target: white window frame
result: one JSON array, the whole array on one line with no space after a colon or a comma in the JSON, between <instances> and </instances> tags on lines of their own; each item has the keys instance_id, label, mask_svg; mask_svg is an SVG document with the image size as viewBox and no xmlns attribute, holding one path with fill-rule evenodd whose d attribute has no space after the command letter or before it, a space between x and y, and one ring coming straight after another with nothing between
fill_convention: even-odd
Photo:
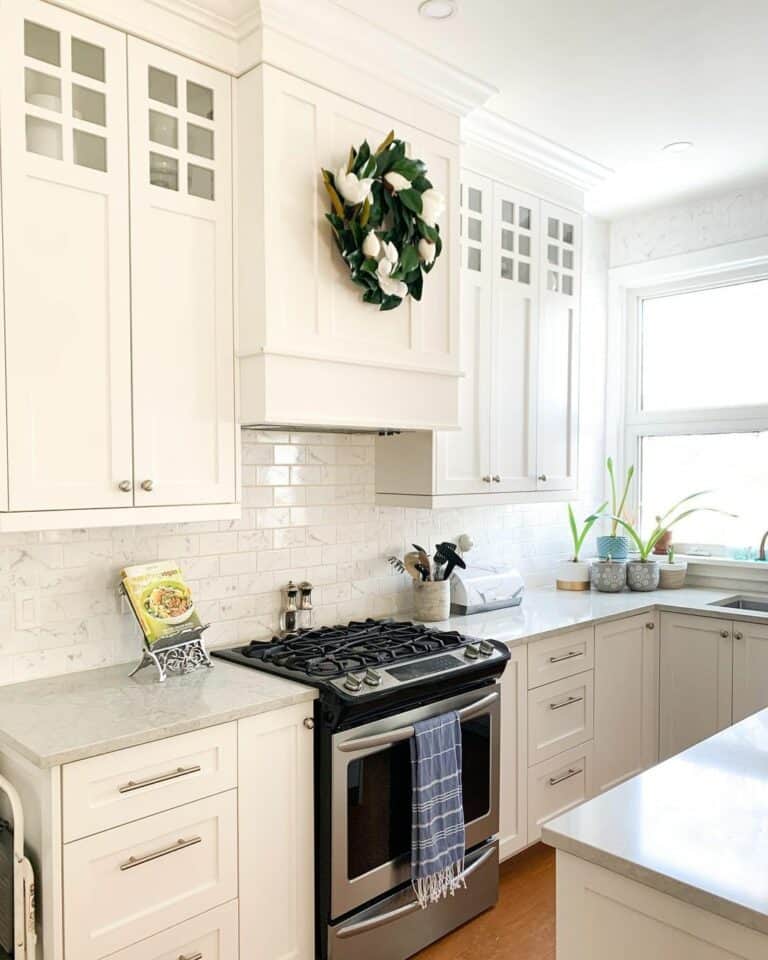
<instances>
[{"instance_id":1,"label":"white window frame","mask_svg":"<svg viewBox=\"0 0 768 960\"><path fill-rule=\"evenodd\" d=\"M642 301L654 296L667 295L768 278L768 236L613 269L609 271L608 371L606 397L606 449L616 457L622 470L635 463L637 474L628 506L633 515L638 516L642 473L641 440L648 436L674 436L684 432L700 434L768 431L768 405L725 407L662 411L642 411L640 390L641 358L640 330Z\"/></svg>"}]
</instances>

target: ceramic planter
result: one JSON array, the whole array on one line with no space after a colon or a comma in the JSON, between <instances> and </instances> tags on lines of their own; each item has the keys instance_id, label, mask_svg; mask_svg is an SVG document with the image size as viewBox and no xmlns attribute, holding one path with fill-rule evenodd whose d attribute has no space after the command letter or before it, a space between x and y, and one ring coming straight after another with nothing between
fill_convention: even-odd
<instances>
[{"instance_id":1,"label":"ceramic planter","mask_svg":"<svg viewBox=\"0 0 768 960\"><path fill-rule=\"evenodd\" d=\"M414 615L417 620L428 622L446 621L450 615L450 582L445 580L439 581L422 581L414 582Z\"/></svg>"},{"instance_id":2,"label":"ceramic planter","mask_svg":"<svg viewBox=\"0 0 768 960\"><path fill-rule=\"evenodd\" d=\"M558 590L577 591L588 591L590 588L590 567L589 563L580 561L562 561L558 567L556 585Z\"/></svg>"},{"instance_id":3,"label":"ceramic planter","mask_svg":"<svg viewBox=\"0 0 768 960\"><path fill-rule=\"evenodd\" d=\"M644 562L639 560L628 561L627 568L627 582L630 589L634 591L650 591L654 590L658 587L660 578L659 563L654 560L649 560Z\"/></svg>"},{"instance_id":4,"label":"ceramic planter","mask_svg":"<svg viewBox=\"0 0 768 960\"><path fill-rule=\"evenodd\" d=\"M592 563L591 572L592 583L597 591L610 593L621 592L626 587L627 577L627 565L624 561L606 560L597 560Z\"/></svg>"},{"instance_id":5,"label":"ceramic planter","mask_svg":"<svg viewBox=\"0 0 768 960\"><path fill-rule=\"evenodd\" d=\"M662 535L655 545L653 550L654 554L666 556L671 543L673 534L672 530L667 530Z\"/></svg>"},{"instance_id":6,"label":"ceramic planter","mask_svg":"<svg viewBox=\"0 0 768 960\"><path fill-rule=\"evenodd\" d=\"M597 536L597 547L598 555L601 559L626 560L628 555L630 543L627 537L616 535Z\"/></svg>"},{"instance_id":7,"label":"ceramic planter","mask_svg":"<svg viewBox=\"0 0 768 960\"><path fill-rule=\"evenodd\" d=\"M672 563L660 563L660 587L664 589L679 589L684 586L687 570L687 561L676 561Z\"/></svg>"}]
</instances>

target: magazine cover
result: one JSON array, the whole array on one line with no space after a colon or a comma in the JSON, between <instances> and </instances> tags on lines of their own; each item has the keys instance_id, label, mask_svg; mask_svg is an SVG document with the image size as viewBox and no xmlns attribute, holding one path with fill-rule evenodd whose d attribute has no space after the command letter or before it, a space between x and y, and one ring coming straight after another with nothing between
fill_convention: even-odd
<instances>
[{"instance_id":1,"label":"magazine cover","mask_svg":"<svg viewBox=\"0 0 768 960\"><path fill-rule=\"evenodd\" d=\"M201 625L189 587L185 582L178 563L174 561L160 561L147 564L126 567L122 572L122 581L131 605L143 631L146 644L150 649L172 645L184 641L187 634L194 634Z\"/></svg>"}]
</instances>

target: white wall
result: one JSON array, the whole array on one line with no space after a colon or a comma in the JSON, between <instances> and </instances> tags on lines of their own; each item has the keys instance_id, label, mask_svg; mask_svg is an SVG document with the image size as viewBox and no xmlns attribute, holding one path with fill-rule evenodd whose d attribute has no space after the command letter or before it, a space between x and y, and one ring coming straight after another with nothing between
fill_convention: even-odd
<instances>
[{"instance_id":1,"label":"white wall","mask_svg":"<svg viewBox=\"0 0 768 960\"><path fill-rule=\"evenodd\" d=\"M762 185L734 190L678 205L666 206L612 222L610 230L610 266L615 267L652 260L736 241L755 238L768 235L768 182Z\"/></svg>"},{"instance_id":2,"label":"white wall","mask_svg":"<svg viewBox=\"0 0 768 960\"><path fill-rule=\"evenodd\" d=\"M116 586L123 565L161 559L178 559L199 600L200 616L214 624L208 634L213 645L228 645L270 635L277 627L281 587L289 578L313 581L318 622L337 622L365 616L384 616L408 612L411 582L393 572L384 558L391 553L402 554L414 540L427 546L467 531L478 545L519 566L524 575L551 579L556 561L568 554L569 542L564 503L436 511L382 507L374 505L374 449L372 436L244 432L243 435L243 516L240 521L0 535L0 682L14 682L136 659L140 650L139 634L131 614L125 610ZM603 425L608 234L606 224L591 220L585 226L585 273L583 287L583 358L581 383L580 516L588 514L602 491ZM40 627L20 630L15 616L21 601L31 599L38 605Z\"/></svg>"}]
</instances>

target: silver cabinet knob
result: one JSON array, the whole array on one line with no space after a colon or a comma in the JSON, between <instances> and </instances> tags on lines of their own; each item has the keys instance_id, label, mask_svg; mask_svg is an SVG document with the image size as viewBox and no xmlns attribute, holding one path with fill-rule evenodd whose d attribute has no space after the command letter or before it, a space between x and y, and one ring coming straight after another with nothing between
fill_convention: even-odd
<instances>
[{"instance_id":1,"label":"silver cabinet knob","mask_svg":"<svg viewBox=\"0 0 768 960\"><path fill-rule=\"evenodd\" d=\"M546 474L540 474L537 479L542 482L546 482L548 478Z\"/></svg>"},{"instance_id":2,"label":"silver cabinet knob","mask_svg":"<svg viewBox=\"0 0 768 960\"><path fill-rule=\"evenodd\" d=\"M742 640L744 635L740 632L736 632L733 637L737 640Z\"/></svg>"},{"instance_id":3,"label":"silver cabinet knob","mask_svg":"<svg viewBox=\"0 0 768 960\"><path fill-rule=\"evenodd\" d=\"M308 717L303 720L303 724L306 729L310 730L314 729L315 723L313 718Z\"/></svg>"},{"instance_id":4,"label":"silver cabinet knob","mask_svg":"<svg viewBox=\"0 0 768 960\"><path fill-rule=\"evenodd\" d=\"M132 488L132 483L128 480L124 480L118 483L118 489L125 493L131 492Z\"/></svg>"},{"instance_id":5,"label":"silver cabinet knob","mask_svg":"<svg viewBox=\"0 0 768 960\"><path fill-rule=\"evenodd\" d=\"M651 630L655 629L655 623L653 622L647 622L645 626L646 626L646 629Z\"/></svg>"},{"instance_id":6,"label":"silver cabinet knob","mask_svg":"<svg viewBox=\"0 0 768 960\"><path fill-rule=\"evenodd\" d=\"M721 630L723 631L720 631L720 636L725 639L730 637L730 631L725 630Z\"/></svg>"},{"instance_id":7,"label":"silver cabinet knob","mask_svg":"<svg viewBox=\"0 0 768 960\"><path fill-rule=\"evenodd\" d=\"M494 483L500 483L501 479L500 475L496 474L497 475L493 475L492 479Z\"/></svg>"},{"instance_id":8,"label":"silver cabinet knob","mask_svg":"<svg viewBox=\"0 0 768 960\"><path fill-rule=\"evenodd\" d=\"M143 491L150 492L153 490L154 485L152 479L147 479L141 482L141 487Z\"/></svg>"},{"instance_id":9,"label":"silver cabinet knob","mask_svg":"<svg viewBox=\"0 0 768 960\"><path fill-rule=\"evenodd\" d=\"M482 481L486 483L491 483L491 479L490 475L486 475L482 477Z\"/></svg>"}]
</instances>

